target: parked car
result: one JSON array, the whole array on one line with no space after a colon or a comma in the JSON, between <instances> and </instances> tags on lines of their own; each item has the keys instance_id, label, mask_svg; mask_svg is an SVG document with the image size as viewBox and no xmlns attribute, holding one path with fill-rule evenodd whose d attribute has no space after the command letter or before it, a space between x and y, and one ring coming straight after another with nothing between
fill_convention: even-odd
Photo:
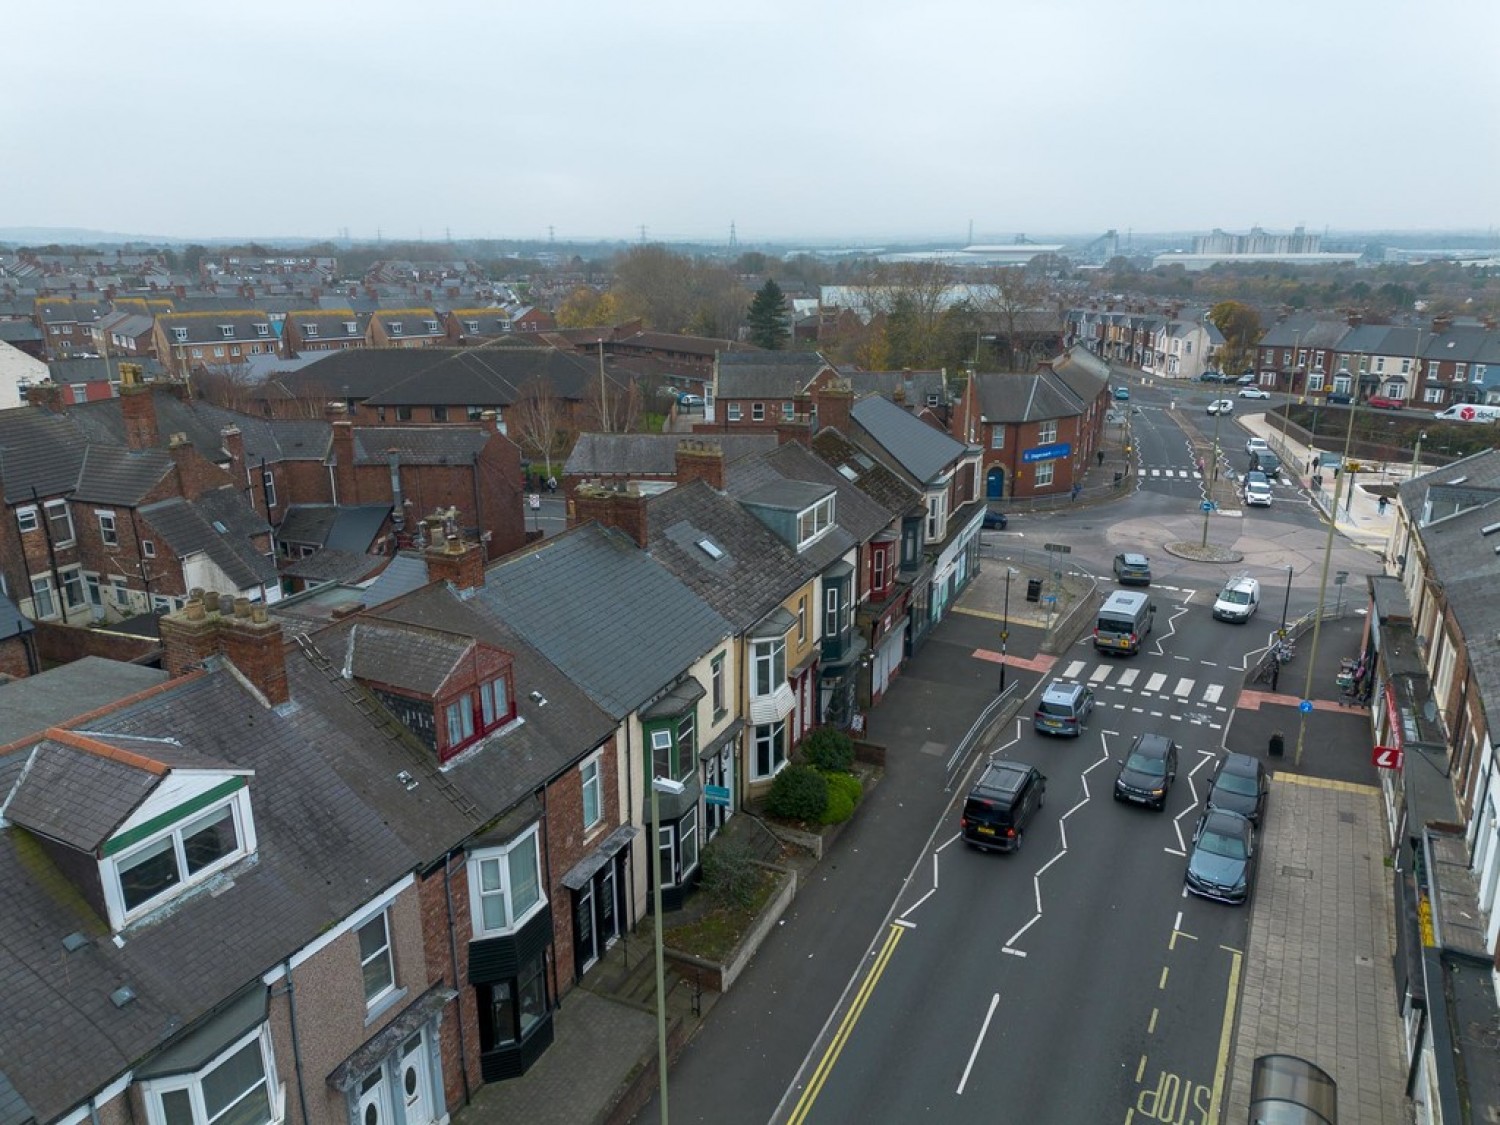
<instances>
[{"instance_id":1,"label":"parked car","mask_svg":"<svg viewBox=\"0 0 1500 1125\"><path fill-rule=\"evenodd\" d=\"M1150 585L1151 580L1150 559L1142 553L1126 552L1115 555L1113 569L1116 580L1122 585Z\"/></svg>"},{"instance_id":2,"label":"parked car","mask_svg":"<svg viewBox=\"0 0 1500 1125\"><path fill-rule=\"evenodd\" d=\"M1113 790L1115 800L1143 804L1162 811L1176 774L1179 746L1165 735L1146 733L1136 738L1120 767Z\"/></svg>"},{"instance_id":3,"label":"parked car","mask_svg":"<svg viewBox=\"0 0 1500 1125\"><path fill-rule=\"evenodd\" d=\"M1232 414L1234 409L1234 403L1232 399L1218 399L1208 404L1207 411L1208 415L1225 415Z\"/></svg>"},{"instance_id":4,"label":"parked car","mask_svg":"<svg viewBox=\"0 0 1500 1125\"><path fill-rule=\"evenodd\" d=\"M1253 455L1259 451L1268 450L1269 448L1268 442L1263 438L1251 436L1247 441L1245 448L1247 454Z\"/></svg>"},{"instance_id":5,"label":"parked car","mask_svg":"<svg viewBox=\"0 0 1500 1125\"><path fill-rule=\"evenodd\" d=\"M1213 370L1207 370L1199 375L1199 382L1210 383L1219 383L1224 381L1225 377L1224 373Z\"/></svg>"},{"instance_id":6,"label":"parked car","mask_svg":"<svg viewBox=\"0 0 1500 1125\"><path fill-rule=\"evenodd\" d=\"M1044 692L1034 714L1034 729L1038 733L1079 736L1091 713L1094 705L1094 695L1092 689L1082 684L1053 681Z\"/></svg>"},{"instance_id":7,"label":"parked car","mask_svg":"<svg viewBox=\"0 0 1500 1125\"><path fill-rule=\"evenodd\" d=\"M695 393L683 393L678 396L678 406L687 409L700 409L704 407L705 401L703 396Z\"/></svg>"},{"instance_id":8,"label":"parked car","mask_svg":"<svg viewBox=\"0 0 1500 1125\"><path fill-rule=\"evenodd\" d=\"M1252 399L1268 399L1271 397L1269 393L1261 388L1253 386L1246 386L1239 391L1237 397Z\"/></svg>"},{"instance_id":9,"label":"parked car","mask_svg":"<svg viewBox=\"0 0 1500 1125\"><path fill-rule=\"evenodd\" d=\"M1113 393L1114 399L1118 401L1128 401L1130 398L1130 393L1128 387L1122 386L1115 386Z\"/></svg>"},{"instance_id":10,"label":"parked car","mask_svg":"<svg viewBox=\"0 0 1500 1125\"><path fill-rule=\"evenodd\" d=\"M1349 405L1352 401L1352 395L1348 393L1342 393L1334 392L1326 395L1325 402L1331 405Z\"/></svg>"},{"instance_id":11,"label":"parked car","mask_svg":"<svg viewBox=\"0 0 1500 1125\"><path fill-rule=\"evenodd\" d=\"M1026 826L1044 804L1046 779L1035 767L1004 759L990 761L966 798L961 818L961 834L967 843L982 850L1016 851L1020 849Z\"/></svg>"},{"instance_id":12,"label":"parked car","mask_svg":"<svg viewBox=\"0 0 1500 1125\"><path fill-rule=\"evenodd\" d=\"M1246 817L1226 810L1214 809L1201 815L1195 830L1185 878L1186 888L1196 895L1231 904L1242 904L1248 899L1255 869L1256 847L1254 827Z\"/></svg>"},{"instance_id":13,"label":"parked car","mask_svg":"<svg viewBox=\"0 0 1500 1125\"><path fill-rule=\"evenodd\" d=\"M986 529L996 529L1005 530L1008 524L1007 513L987 508L984 515L982 527Z\"/></svg>"},{"instance_id":14,"label":"parked car","mask_svg":"<svg viewBox=\"0 0 1500 1125\"><path fill-rule=\"evenodd\" d=\"M1257 377L1254 371L1247 371L1240 376L1236 381L1237 385L1244 387L1252 385L1256 381Z\"/></svg>"},{"instance_id":15,"label":"parked car","mask_svg":"<svg viewBox=\"0 0 1500 1125\"><path fill-rule=\"evenodd\" d=\"M1388 396L1374 395L1367 400L1367 406L1378 409L1401 410L1407 404L1401 399Z\"/></svg>"},{"instance_id":16,"label":"parked car","mask_svg":"<svg viewBox=\"0 0 1500 1125\"><path fill-rule=\"evenodd\" d=\"M1268 782L1265 769L1259 759L1247 754L1228 752L1220 762L1213 777L1206 804L1209 809L1225 809L1243 816L1255 824L1259 823L1268 790Z\"/></svg>"},{"instance_id":17,"label":"parked car","mask_svg":"<svg viewBox=\"0 0 1500 1125\"><path fill-rule=\"evenodd\" d=\"M1212 617L1217 620L1239 623L1247 623L1257 610L1260 602L1260 583L1252 577L1242 576L1230 580L1218 595L1212 608Z\"/></svg>"}]
</instances>

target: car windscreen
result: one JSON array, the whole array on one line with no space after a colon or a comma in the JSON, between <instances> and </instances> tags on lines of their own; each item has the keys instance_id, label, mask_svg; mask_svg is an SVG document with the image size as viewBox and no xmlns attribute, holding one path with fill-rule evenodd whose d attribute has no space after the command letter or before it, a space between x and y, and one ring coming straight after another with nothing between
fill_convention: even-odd
<instances>
[{"instance_id":1,"label":"car windscreen","mask_svg":"<svg viewBox=\"0 0 1500 1125\"><path fill-rule=\"evenodd\" d=\"M1214 831L1210 828L1205 830L1197 844L1199 850L1210 854L1233 859L1245 859L1248 855L1244 839L1241 835Z\"/></svg>"},{"instance_id":2,"label":"car windscreen","mask_svg":"<svg viewBox=\"0 0 1500 1125\"><path fill-rule=\"evenodd\" d=\"M1222 603L1238 605L1248 605L1250 602L1250 594L1246 591L1235 589L1230 589L1222 592L1219 599Z\"/></svg>"},{"instance_id":3,"label":"car windscreen","mask_svg":"<svg viewBox=\"0 0 1500 1125\"><path fill-rule=\"evenodd\" d=\"M1126 763L1126 769L1151 776L1164 776L1166 772L1166 765L1164 757L1142 752L1131 753Z\"/></svg>"},{"instance_id":4,"label":"car windscreen","mask_svg":"<svg viewBox=\"0 0 1500 1125\"><path fill-rule=\"evenodd\" d=\"M1254 777L1226 772L1221 774L1215 783L1216 787L1233 794L1249 796L1255 796L1258 791L1257 781Z\"/></svg>"}]
</instances>

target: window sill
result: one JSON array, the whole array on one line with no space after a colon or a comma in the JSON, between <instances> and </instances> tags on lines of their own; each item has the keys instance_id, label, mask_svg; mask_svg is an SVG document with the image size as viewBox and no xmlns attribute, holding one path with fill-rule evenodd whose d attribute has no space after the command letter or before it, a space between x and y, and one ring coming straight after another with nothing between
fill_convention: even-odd
<instances>
[{"instance_id":1,"label":"window sill","mask_svg":"<svg viewBox=\"0 0 1500 1125\"><path fill-rule=\"evenodd\" d=\"M394 988L379 997L366 1008L365 1027L369 1027L404 999L407 994L407 988Z\"/></svg>"}]
</instances>

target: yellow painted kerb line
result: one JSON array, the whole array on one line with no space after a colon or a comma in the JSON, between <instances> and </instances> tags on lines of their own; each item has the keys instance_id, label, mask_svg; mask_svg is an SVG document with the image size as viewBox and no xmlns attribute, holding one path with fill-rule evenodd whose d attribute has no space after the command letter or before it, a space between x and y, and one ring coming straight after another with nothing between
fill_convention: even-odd
<instances>
[{"instance_id":1,"label":"yellow painted kerb line","mask_svg":"<svg viewBox=\"0 0 1500 1125\"><path fill-rule=\"evenodd\" d=\"M788 1120L788 1125L800 1125L805 1119L829 1075L902 936L907 931L902 927L893 925L875 962L808 1083Z\"/></svg>"},{"instance_id":2,"label":"yellow painted kerb line","mask_svg":"<svg viewBox=\"0 0 1500 1125\"><path fill-rule=\"evenodd\" d=\"M1228 1066L1230 1046L1233 1032L1242 955L1240 951L1220 946L1231 954L1232 959L1217 1061L1216 1065L1208 1121L1221 1121L1221 1112Z\"/></svg>"}]
</instances>

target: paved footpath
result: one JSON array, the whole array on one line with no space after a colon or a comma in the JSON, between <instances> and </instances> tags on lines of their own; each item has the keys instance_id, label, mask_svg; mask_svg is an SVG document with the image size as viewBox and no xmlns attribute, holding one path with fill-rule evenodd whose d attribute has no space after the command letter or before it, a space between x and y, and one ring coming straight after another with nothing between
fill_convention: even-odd
<instances>
[{"instance_id":1,"label":"paved footpath","mask_svg":"<svg viewBox=\"0 0 1500 1125\"><path fill-rule=\"evenodd\" d=\"M1391 873L1385 865L1383 806L1378 788L1277 772L1273 779L1255 892L1226 1123L1246 1122L1254 1058L1271 1052L1303 1056L1329 1072L1338 1085L1339 1120L1371 1125L1407 1125L1411 1119L1404 1094L1404 1072L1399 1053L1397 1007L1391 966L1395 940L1391 907Z\"/></svg>"}]
</instances>

